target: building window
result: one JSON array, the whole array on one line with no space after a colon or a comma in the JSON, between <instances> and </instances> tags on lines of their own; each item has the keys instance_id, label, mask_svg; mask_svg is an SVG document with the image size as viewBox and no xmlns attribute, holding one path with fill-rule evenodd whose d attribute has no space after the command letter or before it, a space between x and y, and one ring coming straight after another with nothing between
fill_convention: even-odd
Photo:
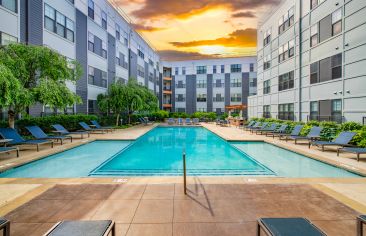
<instances>
[{"instance_id":1,"label":"building window","mask_svg":"<svg viewBox=\"0 0 366 236\"><path fill-rule=\"evenodd\" d=\"M119 41L121 39L120 28L120 27L117 23L115 27L116 27L116 37Z\"/></svg>"},{"instance_id":2,"label":"building window","mask_svg":"<svg viewBox=\"0 0 366 236\"><path fill-rule=\"evenodd\" d=\"M279 76L278 92L279 91L281 91L289 89L294 88L294 71L290 71L292 72L289 72Z\"/></svg>"},{"instance_id":3,"label":"building window","mask_svg":"<svg viewBox=\"0 0 366 236\"><path fill-rule=\"evenodd\" d=\"M265 81L264 80L263 87L263 94L269 94L271 91L271 81L270 79Z\"/></svg>"},{"instance_id":4,"label":"building window","mask_svg":"<svg viewBox=\"0 0 366 236\"><path fill-rule=\"evenodd\" d=\"M223 113L221 108L216 108L216 114L218 115L222 115Z\"/></svg>"},{"instance_id":5,"label":"building window","mask_svg":"<svg viewBox=\"0 0 366 236\"><path fill-rule=\"evenodd\" d=\"M250 63L250 72L254 72L254 64L252 63Z\"/></svg>"},{"instance_id":6,"label":"building window","mask_svg":"<svg viewBox=\"0 0 366 236\"><path fill-rule=\"evenodd\" d=\"M101 75L102 73L101 83L101 87L107 88L107 72L102 71Z\"/></svg>"},{"instance_id":7,"label":"building window","mask_svg":"<svg viewBox=\"0 0 366 236\"><path fill-rule=\"evenodd\" d=\"M321 60L317 62L312 63L310 67L310 83L312 84L316 83L323 82L335 79L338 79L342 77L342 53Z\"/></svg>"},{"instance_id":8,"label":"building window","mask_svg":"<svg viewBox=\"0 0 366 236\"><path fill-rule=\"evenodd\" d=\"M217 94L215 95L217 96L213 97L213 102L224 102L224 96L221 94Z\"/></svg>"},{"instance_id":9,"label":"building window","mask_svg":"<svg viewBox=\"0 0 366 236\"><path fill-rule=\"evenodd\" d=\"M312 101L314 102L310 102L310 120L318 120L319 110L319 105L318 101Z\"/></svg>"},{"instance_id":10,"label":"building window","mask_svg":"<svg viewBox=\"0 0 366 236\"><path fill-rule=\"evenodd\" d=\"M94 20L94 2L92 0L88 0L88 16Z\"/></svg>"},{"instance_id":11,"label":"building window","mask_svg":"<svg viewBox=\"0 0 366 236\"><path fill-rule=\"evenodd\" d=\"M231 73L235 73L243 71L242 70L242 65L240 64L232 64L231 67Z\"/></svg>"},{"instance_id":12,"label":"building window","mask_svg":"<svg viewBox=\"0 0 366 236\"><path fill-rule=\"evenodd\" d=\"M176 102L185 102L185 95L183 94L177 94L176 97Z\"/></svg>"},{"instance_id":13,"label":"building window","mask_svg":"<svg viewBox=\"0 0 366 236\"><path fill-rule=\"evenodd\" d=\"M216 74L217 72L217 66L215 64L213 67L213 74Z\"/></svg>"},{"instance_id":14,"label":"building window","mask_svg":"<svg viewBox=\"0 0 366 236\"><path fill-rule=\"evenodd\" d=\"M150 72L149 74L149 78L148 78L150 82L153 82L154 81L154 77L153 73Z\"/></svg>"},{"instance_id":15,"label":"building window","mask_svg":"<svg viewBox=\"0 0 366 236\"><path fill-rule=\"evenodd\" d=\"M88 100L88 114L94 114L96 113L97 101L93 100Z\"/></svg>"},{"instance_id":16,"label":"building window","mask_svg":"<svg viewBox=\"0 0 366 236\"><path fill-rule=\"evenodd\" d=\"M88 35L88 50L94 52L95 47L94 44L95 46L94 41L94 36L93 34L89 32Z\"/></svg>"},{"instance_id":17,"label":"building window","mask_svg":"<svg viewBox=\"0 0 366 236\"><path fill-rule=\"evenodd\" d=\"M140 50L138 48L138 56L143 59L144 59L144 53Z\"/></svg>"},{"instance_id":18,"label":"building window","mask_svg":"<svg viewBox=\"0 0 366 236\"><path fill-rule=\"evenodd\" d=\"M197 102L206 102L207 100L207 95L205 94L198 94L197 97Z\"/></svg>"},{"instance_id":19,"label":"building window","mask_svg":"<svg viewBox=\"0 0 366 236\"><path fill-rule=\"evenodd\" d=\"M186 75L186 67L182 67L182 74L185 75Z\"/></svg>"},{"instance_id":20,"label":"building window","mask_svg":"<svg viewBox=\"0 0 366 236\"><path fill-rule=\"evenodd\" d=\"M241 102L242 101L241 94L237 94L239 93L235 94L231 94L230 98L231 102Z\"/></svg>"},{"instance_id":21,"label":"building window","mask_svg":"<svg viewBox=\"0 0 366 236\"><path fill-rule=\"evenodd\" d=\"M143 77L143 79L145 75L144 68L142 66L138 65L137 68L138 72L138 76Z\"/></svg>"},{"instance_id":22,"label":"building window","mask_svg":"<svg viewBox=\"0 0 366 236\"><path fill-rule=\"evenodd\" d=\"M49 5L45 4L44 15L44 27L47 29L72 42L74 42L74 33L75 29L74 22L70 19L66 17L62 14L51 7Z\"/></svg>"},{"instance_id":23,"label":"building window","mask_svg":"<svg viewBox=\"0 0 366 236\"><path fill-rule=\"evenodd\" d=\"M206 112L206 108L198 108L197 111L200 112Z\"/></svg>"},{"instance_id":24,"label":"building window","mask_svg":"<svg viewBox=\"0 0 366 236\"><path fill-rule=\"evenodd\" d=\"M95 85L95 72L94 68L89 66L88 71L88 84Z\"/></svg>"},{"instance_id":25,"label":"building window","mask_svg":"<svg viewBox=\"0 0 366 236\"><path fill-rule=\"evenodd\" d=\"M269 29L264 33L263 40L263 46L264 46L268 45L271 41L271 29Z\"/></svg>"},{"instance_id":26,"label":"building window","mask_svg":"<svg viewBox=\"0 0 366 236\"><path fill-rule=\"evenodd\" d=\"M197 88L207 88L207 85L206 80L197 80L197 86L196 84Z\"/></svg>"},{"instance_id":27,"label":"building window","mask_svg":"<svg viewBox=\"0 0 366 236\"><path fill-rule=\"evenodd\" d=\"M318 44L318 24L316 24L311 27L311 31L310 46L312 47Z\"/></svg>"},{"instance_id":28,"label":"building window","mask_svg":"<svg viewBox=\"0 0 366 236\"><path fill-rule=\"evenodd\" d=\"M18 40L17 38L10 35L4 33L0 31L0 45L7 45L12 43L16 43Z\"/></svg>"},{"instance_id":29,"label":"building window","mask_svg":"<svg viewBox=\"0 0 366 236\"><path fill-rule=\"evenodd\" d=\"M292 103L288 104L279 104L279 108L278 119L285 120L294 120L294 104Z\"/></svg>"},{"instance_id":30,"label":"building window","mask_svg":"<svg viewBox=\"0 0 366 236\"><path fill-rule=\"evenodd\" d=\"M221 65L221 73L225 73L225 66L223 65Z\"/></svg>"},{"instance_id":31,"label":"building window","mask_svg":"<svg viewBox=\"0 0 366 236\"><path fill-rule=\"evenodd\" d=\"M224 87L224 83L223 80L219 79L216 79L215 84L214 82L214 87L219 88Z\"/></svg>"},{"instance_id":32,"label":"building window","mask_svg":"<svg viewBox=\"0 0 366 236\"><path fill-rule=\"evenodd\" d=\"M294 56L294 40L292 40L279 47L278 51L279 55L278 58L278 62L280 63Z\"/></svg>"},{"instance_id":33,"label":"building window","mask_svg":"<svg viewBox=\"0 0 366 236\"><path fill-rule=\"evenodd\" d=\"M207 69L206 66L197 66L196 69L196 73L199 74L206 74L207 73Z\"/></svg>"},{"instance_id":34,"label":"building window","mask_svg":"<svg viewBox=\"0 0 366 236\"><path fill-rule=\"evenodd\" d=\"M186 111L185 108L176 108L176 112L180 113L184 113Z\"/></svg>"},{"instance_id":35,"label":"building window","mask_svg":"<svg viewBox=\"0 0 366 236\"><path fill-rule=\"evenodd\" d=\"M179 68L177 67L175 67L175 75L178 75L179 73Z\"/></svg>"},{"instance_id":36,"label":"building window","mask_svg":"<svg viewBox=\"0 0 366 236\"><path fill-rule=\"evenodd\" d=\"M105 41L102 41L102 57L107 58L107 45Z\"/></svg>"},{"instance_id":37,"label":"building window","mask_svg":"<svg viewBox=\"0 0 366 236\"><path fill-rule=\"evenodd\" d=\"M184 81L180 80L178 80L176 86L176 88L185 88L186 85L185 85Z\"/></svg>"},{"instance_id":38,"label":"building window","mask_svg":"<svg viewBox=\"0 0 366 236\"><path fill-rule=\"evenodd\" d=\"M101 14L101 19L102 17L101 21L102 19L101 23L102 21L102 27L105 29L107 29L107 16L106 12L102 11Z\"/></svg>"},{"instance_id":39,"label":"building window","mask_svg":"<svg viewBox=\"0 0 366 236\"><path fill-rule=\"evenodd\" d=\"M334 36L342 32L342 12L341 8L332 13L332 36Z\"/></svg>"},{"instance_id":40,"label":"building window","mask_svg":"<svg viewBox=\"0 0 366 236\"><path fill-rule=\"evenodd\" d=\"M230 83L231 82L230 88L231 87L241 87L242 86L241 79L231 79Z\"/></svg>"},{"instance_id":41,"label":"building window","mask_svg":"<svg viewBox=\"0 0 366 236\"><path fill-rule=\"evenodd\" d=\"M268 54L268 55L264 57L263 62L264 60L263 65L263 69L266 70L270 68L271 66L271 54Z\"/></svg>"},{"instance_id":42,"label":"building window","mask_svg":"<svg viewBox=\"0 0 366 236\"><path fill-rule=\"evenodd\" d=\"M0 5L7 9L16 13L17 13L18 4L18 0L0 0Z\"/></svg>"},{"instance_id":43,"label":"building window","mask_svg":"<svg viewBox=\"0 0 366 236\"><path fill-rule=\"evenodd\" d=\"M279 21L279 25L278 30L279 34L281 34L289 28L294 24L294 7L290 8L286 14L281 17L280 17Z\"/></svg>"},{"instance_id":44,"label":"building window","mask_svg":"<svg viewBox=\"0 0 366 236\"><path fill-rule=\"evenodd\" d=\"M337 121L338 120L341 118L342 114L342 100L338 99L336 100L332 100L332 109L331 114L333 118L333 120Z\"/></svg>"},{"instance_id":45,"label":"building window","mask_svg":"<svg viewBox=\"0 0 366 236\"><path fill-rule=\"evenodd\" d=\"M270 105L264 105L263 108L263 117L266 118L271 118L271 111L270 107L271 109Z\"/></svg>"}]
</instances>

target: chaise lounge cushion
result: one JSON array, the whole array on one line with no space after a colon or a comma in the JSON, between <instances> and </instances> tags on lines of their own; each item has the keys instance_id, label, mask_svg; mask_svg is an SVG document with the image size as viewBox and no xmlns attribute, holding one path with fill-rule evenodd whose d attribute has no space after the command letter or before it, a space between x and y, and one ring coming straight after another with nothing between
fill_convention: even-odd
<instances>
[{"instance_id":1,"label":"chaise lounge cushion","mask_svg":"<svg viewBox=\"0 0 366 236\"><path fill-rule=\"evenodd\" d=\"M271 235L292 236L321 236L326 235L323 233L306 219L304 218L262 218L260 220L265 227L273 234Z\"/></svg>"},{"instance_id":2,"label":"chaise lounge cushion","mask_svg":"<svg viewBox=\"0 0 366 236\"><path fill-rule=\"evenodd\" d=\"M64 221L59 224L55 229L51 231L48 235L53 236L63 236L67 235L78 236L103 236L112 222L113 221L107 220L104 220L100 221Z\"/></svg>"}]
</instances>

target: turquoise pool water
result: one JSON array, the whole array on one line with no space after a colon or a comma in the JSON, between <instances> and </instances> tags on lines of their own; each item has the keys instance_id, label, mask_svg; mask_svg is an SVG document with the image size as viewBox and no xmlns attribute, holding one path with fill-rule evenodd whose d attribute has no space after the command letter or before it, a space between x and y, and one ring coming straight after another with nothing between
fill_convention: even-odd
<instances>
[{"instance_id":1,"label":"turquoise pool water","mask_svg":"<svg viewBox=\"0 0 366 236\"><path fill-rule=\"evenodd\" d=\"M204 128L170 127L166 128L160 127L152 130L134 142L120 141L96 141L22 166L2 173L0 177L12 178L17 177L51 178L101 176L144 176L157 175L174 176L182 174L182 152L186 151L187 161L187 170L189 175L236 175L259 176L302 177L361 177L357 175L347 171L262 142L237 142L231 143L226 141Z\"/></svg>"}]
</instances>

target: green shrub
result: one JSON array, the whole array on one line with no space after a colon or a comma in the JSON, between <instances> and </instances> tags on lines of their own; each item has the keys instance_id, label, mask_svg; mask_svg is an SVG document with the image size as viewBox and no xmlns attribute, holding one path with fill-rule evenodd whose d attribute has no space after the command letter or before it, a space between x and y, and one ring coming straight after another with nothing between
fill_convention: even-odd
<instances>
[{"instance_id":1,"label":"green shrub","mask_svg":"<svg viewBox=\"0 0 366 236\"><path fill-rule=\"evenodd\" d=\"M346 131L361 130L362 127L363 129L363 127L360 123L354 122L346 122L340 125L340 131Z\"/></svg>"},{"instance_id":2,"label":"green shrub","mask_svg":"<svg viewBox=\"0 0 366 236\"><path fill-rule=\"evenodd\" d=\"M169 113L168 111L160 110L155 112L154 112L148 115L149 119L157 121L165 121L163 120L169 117Z\"/></svg>"}]
</instances>

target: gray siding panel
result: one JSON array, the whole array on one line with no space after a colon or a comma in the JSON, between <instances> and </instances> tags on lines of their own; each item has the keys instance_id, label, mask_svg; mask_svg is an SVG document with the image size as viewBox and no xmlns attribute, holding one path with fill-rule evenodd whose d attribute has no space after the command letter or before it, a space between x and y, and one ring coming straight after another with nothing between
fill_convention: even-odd
<instances>
[{"instance_id":1,"label":"gray siding panel","mask_svg":"<svg viewBox=\"0 0 366 236\"><path fill-rule=\"evenodd\" d=\"M225 76L225 106L231 105L230 104L230 81L231 75L228 73L226 73Z\"/></svg>"},{"instance_id":2,"label":"gray siding panel","mask_svg":"<svg viewBox=\"0 0 366 236\"><path fill-rule=\"evenodd\" d=\"M27 39L26 35L27 29L27 0L20 0L19 15L20 13L20 42L25 43Z\"/></svg>"},{"instance_id":3,"label":"gray siding panel","mask_svg":"<svg viewBox=\"0 0 366 236\"><path fill-rule=\"evenodd\" d=\"M213 110L213 76L212 74L208 74L207 77L207 112L212 112Z\"/></svg>"},{"instance_id":4,"label":"gray siding panel","mask_svg":"<svg viewBox=\"0 0 366 236\"><path fill-rule=\"evenodd\" d=\"M116 73L116 41L114 37L110 34L108 34L108 85L111 85L113 82L114 84Z\"/></svg>"},{"instance_id":5,"label":"gray siding panel","mask_svg":"<svg viewBox=\"0 0 366 236\"><path fill-rule=\"evenodd\" d=\"M76 9L76 28L77 28L75 40L76 44L76 59L80 64L82 68L83 72L82 76L76 83L76 91L77 95L81 97L82 101L82 104L77 105L76 108L77 113L87 113L88 111L87 107L88 101L88 93L87 88L88 90L87 68L88 70L87 63L87 16L80 11Z\"/></svg>"},{"instance_id":6,"label":"gray siding panel","mask_svg":"<svg viewBox=\"0 0 366 236\"><path fill-rule=\"evenodd\" d=\"M175 112L175 76L172 76L171 87L172 93L171 97L172 107L172 111Z\"/></svg>"},{"instance_id":7,"label":"gray siding panel","mask_svg":"<svg viewBox=\"0 0 366 236\"><path fill-rule=\"evenodd\" d=\"M132 78L130 77L137 79L137 55L135 53L130 50L129 51L129 77Z\"/></svg>"},{"instance_id":8,"label":"gray siding panel","mask_svg":"<svg viewBox=\"0 0 366 236\"><path fill-rule=\"evenodd\" d=\"M159 96L159 101L160 109L163 109L162 103L163 99L162 87L160 85L162 85L163 76L162 73L159 73L159 95L158 98Z\"/></svg>"},{"instance_id":9,"label":"gray siding panel","mask_svg":"<svg viewBox=\"0 0 366 236\"><path fill-rule=\"evenodd\" d=\"M196 110L196 95L197 97L196 90L196 75L187 75L186 78L186 112L189 114L191 114L195 112Z\"/></svg>"},{"instance_id":10,"label":"gray siding panel","mask_svg":"<svg viewBox=\"0 0 366 236\"><path fill-rule=\"evenodd\" d=\"M154 78L153 84L154 82L154 94L156 94L157 88L156 90L157 82L156 84L157 72L155 68L154 70L153 77L154 75L153 79Z\"/></svg>"},{"instance_id":11,"label":"gray siding panel","mask_svg":"<svg viewBox=\"0 0 366 236\"><path fill-rule=\"evenodd\" d=\"M249 74L247 71L246 73L242 73L242 104L246 105L248 104L249 88ZM247 118L247 110L246 108L243 112L243 117L246 118Z\"/></svg>"},{"instance_id":12,"label":"gray siding panel","mask_svg":"<svg viewBox=\"0 0 366 236\"><path fill-rule=\"evenodd\" d=\"M28 30L27 29L28 34L28 41L30 44L37 45L43 45L43 0L31 0L33 1L28 1L28 26L27 24Z\"/></svg>"}]
</instances>

